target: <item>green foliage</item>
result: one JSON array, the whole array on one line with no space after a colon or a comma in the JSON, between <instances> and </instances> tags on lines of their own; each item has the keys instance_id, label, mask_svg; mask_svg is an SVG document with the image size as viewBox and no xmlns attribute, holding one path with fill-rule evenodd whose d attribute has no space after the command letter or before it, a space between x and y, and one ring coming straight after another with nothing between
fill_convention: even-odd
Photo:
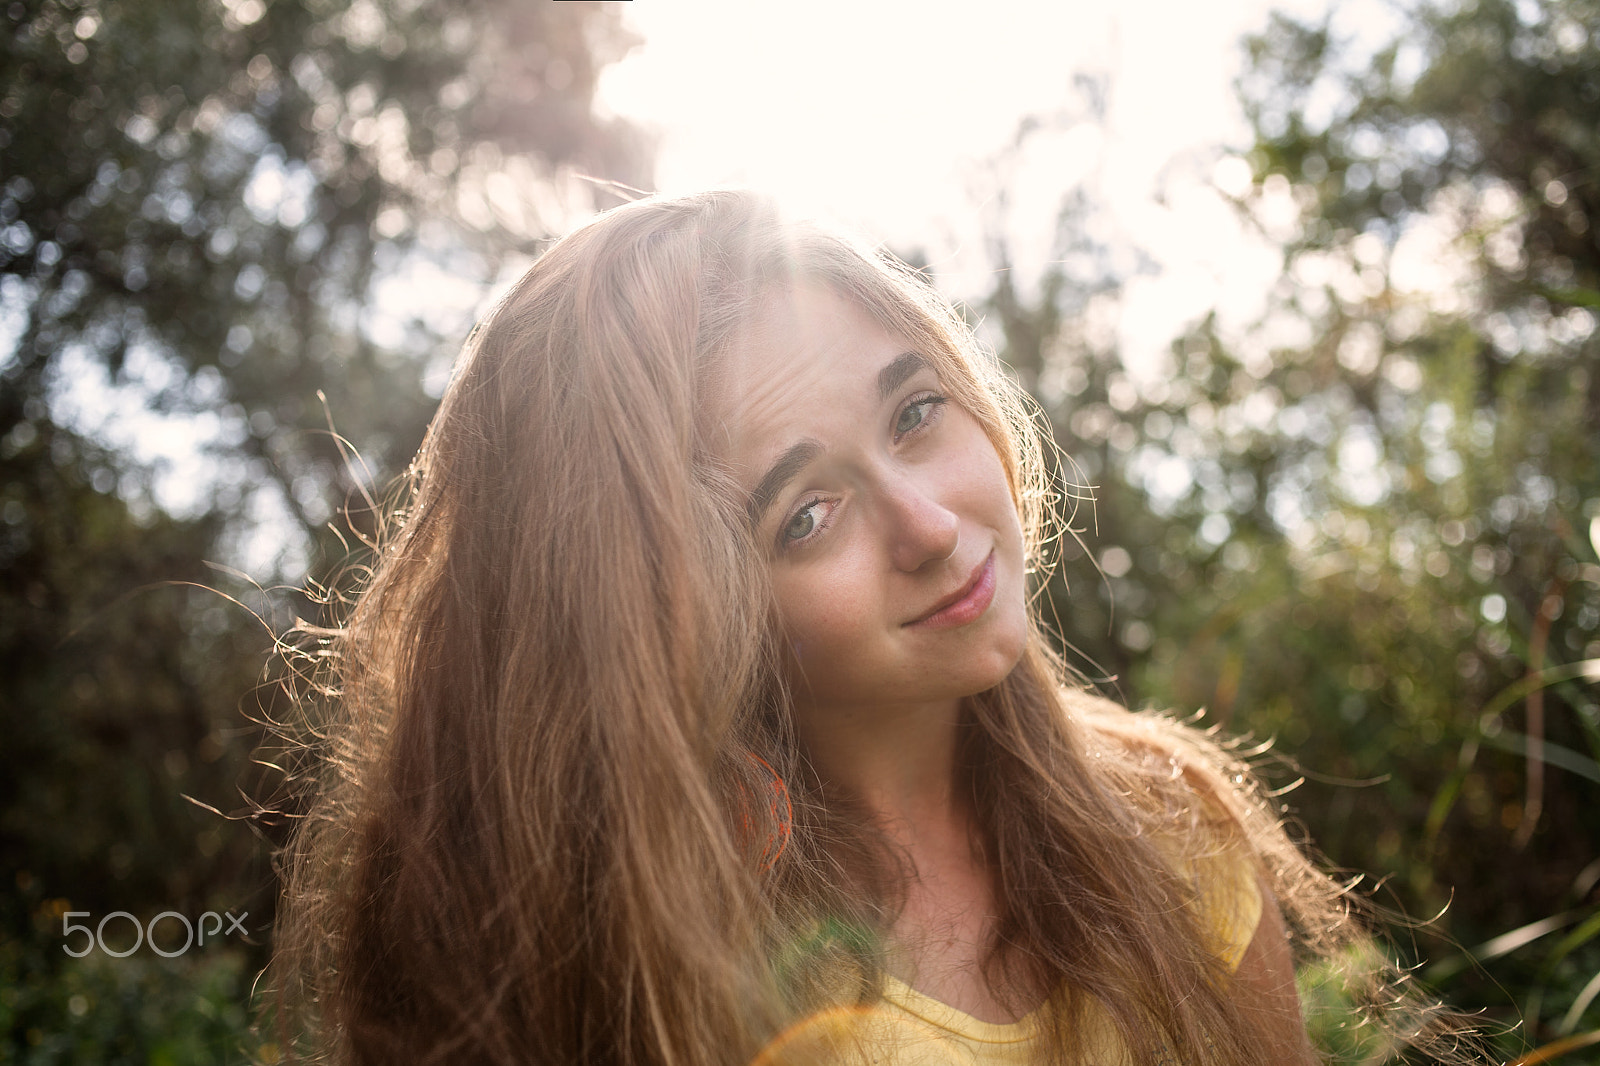
<instances>
[{"instance_id":1,"label":"green foliage","mask_svg":"<svg viewBox=\"0 0 1600 1066\"><path fill-rule=\"evenodd\" d=\"M241 950L215 947L171 959L135 956L119 959L96 953L60 964L39 956L40 947L9 941L0 946L0 1028L16 1035L10 1047L0 1047L0 1062L31 1066L84 1063L165 1066L216 1066L275 1060L275 1048L259 1043L249 1031L251 987L256 961Z\"/></svg>"},{"instance_id":2,"label":"green foliage","mask_svg":"<svg viewBox=\"0 0 1600 1066\"><path fill-rule=\"evenodd\" d=\"M110 912L133 899L183 907L209 905L218 880L237 884L264 877L253 836L241 825L226 823L183 800L184 792L232 807L235 785L245 780L247 750L236 741L246 723L238 711L240 697L252 687L269 642L263 633L232 625L221 597L194 587L210 575L200 564L215 522L176 520L157 512L135 522L117 494L94 489L94 476L115 460L100 448L46 423L30 444L0 458L5 524L0 530L0 669L7 682L0 698L7 740L0 762L0 832L9 879L19 891L37 883L79 905Z\"/></svg>"},{"instance_id":3,"label":"green foliage","mask_svg":"<svg viewBox=\"0 0 1600 1066\"><path fill-rule=\"evenodd\" d=\"M614 4L446 0L377 4L361 0L176 0L115 4L91 0L17 0L0 8L0 661L0 937L4 937L0 1061L230 1061L244 1054L248 981L263 964L275 886L267 855L284 822L244 815L273 791L274 773L249 762L279 695L261 680L274 629L318 606L283 590L262 591L205 561L237 563L253 543L257 580L300 585L308 562L320 577L351 554L331 530L348 501L404 470L484 286L605 194L574 174L645 184L648 152L634 130L593 114L597 74L631 45ZM254 939L165 960L145 948L125 960L65 955L59 917L66 911L197 914L248 910ZM185 475L162 467L162 436L200 438L207 461ZM439 305L417 307L419 286ZM461 289L453 317L443 295Z\"/></svg>"},{"instance_id":4,"label":"green foliage","mask_svg":"<svg viewBox=\"0 0 1600 1066\"><path fill-rule=\"evenodd\" d=\"M374 321L372 308L381 285L402 269L475 285L489 281L504 256L531 253L548 228L562 225L556 168L580 166L610 178L640 179L642 151L630 129L596 121L589 107L598 70L628 47L614 11L593 3L517 5L478 0L433 0L404 4L179 0L132 5L20 0L6 9L6 72L0 76L4 180L0 201L0 296L21 323L16 349L5 365L0 437L12 431L28 398L47 399L65 358L100 366L164 411L220 414L223 438L219 512L241 511L239 496L264 491L312 536L364 483L324 428L318 393L380 479L395 474L413 453L433 402L422 386L426 360L449 360L465 326L402 307L393 322Z\"/></svg>"},{"instance_id":5,"label":"green foliage","mask_svg":"<svg viewBox=\"0 0 1600 1066\"><path fill-rule=\"evenodd\" d=\"M1397 42L1368 56L1328 24L1305 26L1279 16L1250 46L1242 97L1255 127L1254 184L1237 206L1284 248L1284 276L1262 321L1245 335L1224 335L1210 318L1173 345L1168 366L1137 380L1058 305L1075 292L1105 290L1106 277L1048 274L1036 303L1018 299L1007 281L981 310L1000 326L1006 357L1037 390L1094 505L1078 519L1104 575L1071 543L1052 597L1067 639L1131 701L1208 711L1211 721L1277 741L1276 781L1309 778L1287 801L1335 864L1385 879L1379 901L1426 919L1405 950L1458 1007L1486 1010L1489 1025L1526 1027L1505 1037L1507 1053L1600 1023L1581 998L1600 965L1592 917L1600 903L1600 704L1600 358L1592 297L1600 291L1600 133L1591 120L1600 91L1599 13L1591 2L1481 2L1449 10L1418 6ZM1061 245L1080 239L1082 214L1063 213Z\"/></svg>"},{"instance_id":6,"label":"green foliage","mask_svg":"<svg viewBox=\"0 0 1600 1066\"><path fill-rule=\"evenodd\" d=\"M1392 1051L1391 1039L1364 1021L1353 1021L1357 1016L1354 1000L1359 984L1351 974L1370 974L1381 963L1371 957L1371 949L1355 947L1342 956L1302 968L1297 975L1297 988L1313 1043L1335 1062L1368 1063L1385 1061Z\"/></svg>"}]
</instances>

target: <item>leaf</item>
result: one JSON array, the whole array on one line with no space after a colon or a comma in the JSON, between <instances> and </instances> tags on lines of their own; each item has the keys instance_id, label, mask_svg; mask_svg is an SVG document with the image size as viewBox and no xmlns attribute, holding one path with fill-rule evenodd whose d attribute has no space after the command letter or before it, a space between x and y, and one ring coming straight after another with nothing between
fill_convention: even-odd
<instances>
[{"instance_id":1,"label":"leaf","mask_svg":"<svg viewBox=\"0 0 1600 1066\"><path fill-rule=\"evenodd\" d=\"M1562 1039L1543 1046L1522 1056L1508 1064L1508 1066L1532 1066L1553 1061L1572 1052L1600 1044L1600 1030L1593 1030L1586 1033Z\"/></svg>"}]
</instances>

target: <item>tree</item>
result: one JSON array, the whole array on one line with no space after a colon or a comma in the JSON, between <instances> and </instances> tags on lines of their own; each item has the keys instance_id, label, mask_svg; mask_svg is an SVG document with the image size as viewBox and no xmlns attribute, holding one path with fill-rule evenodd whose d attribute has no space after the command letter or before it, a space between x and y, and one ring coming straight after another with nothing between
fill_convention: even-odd
<instances>
[{"instance_id":1,"label":"tree","mask_svg":"<svg viewBox=\"0 0 1600 1066\"><path fill-rule=\"evenodd\" d=\"M1320 521L1320 547L1348 538L1349 518L1366 519L1372 539L1353 553L1385 611L1349 627L1360 655L1351 667L1372 709L1398 717L1388 739L1407 767L1385 790L1420 838L1396 855L1421 902L1444 904L1448 884L1458 893L1447 926L1468 942L1557 913L1593 911L1598 827L1586 814L1600 797L1600 720L1584 663L1599 656L1600 575L1590 523L1600 512L1600 351L1593 310L1600 307L1600 246L1590 224L1600 209L1600 135L1584 117L1600 99L1593 2L1485 3L1418 8L1400 40L1359 64L1327 29L1278 21L1252 47L1260 82L1244 91L1259 136L1254 159L1264 196L1274 173L1304 205L1303 226L1286 247L1286 265L1301 284L1290 300L1321 339L1300 360L1315 375L1322 366L1345 386L1329 413L1345 428L1325 450L1351 485L1321 506L1347 516L1345 534ZM1497 977L1513 975L1533 1037L1555 1037L1581 1020L1574 1002L1600 966L1592 929L1498 963ZM1373 453L1367 490L1352 482L1363 450ZM1341 102L1319 116L1317 97ZM1488 990L1462 986L1462 995L1491 997ZM1441 748L1456 757L1426 766Z\"/></svg>"},{"instance_id":2,"label":"tree","mask_svg":"<svg viewBox=\"0 0 1600 1066\"><path fill-rule=\"evenodd\" d=\"M596 3L512 5L466 0L423 0L402 4L173 0L161 4L107 6L41 0L14 4L0 114L6 118L2 292L18 338L5 372L0 434L11 432L29 398L48 399L52 374L69 354L105 367L120 384L144 388L158 409L221 411L223 451L239 469L227 481L264 484L307 533L318 530L358 485L323 427L314 396L322 389L344 435L359 443L376 470L395 472L413 450L430 404L416 366L462 332L411 311L398 323L373 321L377 287L404 269L487 283L504 256L534 253L538 240L589 200L568 185L572 167L621 180L643 180L643 146L631 129L594 118L591 98L599 69L629 46L614 9Z\"/></svg>"},{"instance_id":3,"label":"tree","mask_svg":"<svg viewBox=\"0 0 1600 1066\"><path fill-rule=\"evenodd\" d=\"M1336 33L1336 20L1307 25L1279 16L1251 42L1241 96L1256 133L1240 212L1283 248L1284 274L1266 318L1246 335L1225 335L1211 318L1174 344L1165 372L1142 384L1059 309L1059 275L1036 305L1002 292L983 309L1003 319L1007 359L1038 372L1063 445L1097 484L1098 553L1106 579L1069 560L1074 594L1052 590L1069 634L1137 702L1208 711L1213 721L1270 738L1311 778L1290 800L1316 843L1343 867L1396 877L1385 890L1412 915L1444 914L1408 944L1454 1002L1528 1027L1508 1040L1553 1040L1581 1025L1600 985L1599 898L1600 713L1593 688L1600 648L1600 342L1600 249L1592 223L1600 210L1600 135L1590 120L1600 96L1600 11L1584 0L1480 1L1450 8L1420 5L1406 13L1404 32L1373 55ZM1482 945L1480 971L1461 948ZM1029 331L1010 319L1061 324ZM1520 928L1532 939L1491 939Z\"/></svg>"},{"instance_id":4,"label":"tree","mask_svg":"<svg viewBox=\"0 0 1600 1066\"><path fill-rule=\"evenodd\" d=\"M27 1061L162 1057L205 1062L238 1055L239 1028L195 1020L189 996L141 1007L142 992L207 987L208 1002L243 1002L270 923L273 884L262 841L183 797L232 813L266 784L247 759L263 733L247 716L273 712L273 689L258 688L272 638L250 612L200 585L237 594L274 627L317 606L286 589L265 594L204 561L254 565L256 580L294 586L361 558L334 528L372 520L346 503L397 475L413 452L473 307L501 270L537 254L540 240L609 195L603 182L647 183L649 145L629 126L597 116L592 101L598 72L632 46L615 5L474 0L171 0L137 5L81 0L19 0L6 8L0 86L0 474L0 803L0 854L17 894L5 896L0 1027ZM62 912L198 913L251 909L254 954L73 960L63 954ZM184 475L162 467L155 438L166 432L202 439L207 461ZM141 432L104 414L133 407ZM455 313L439 313L453 285Z\"/></svg>"}]
</instances>

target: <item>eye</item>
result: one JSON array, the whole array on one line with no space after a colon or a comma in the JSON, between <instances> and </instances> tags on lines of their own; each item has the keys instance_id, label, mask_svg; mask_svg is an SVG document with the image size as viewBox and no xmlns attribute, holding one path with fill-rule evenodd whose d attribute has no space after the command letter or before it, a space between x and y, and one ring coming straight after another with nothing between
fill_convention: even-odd
<instances>
[{"instance_id":1,"label":"eye","mask_svg":"<svg viewBox=\"0 0 1600 1066\"><path fill-rule=\"evenodd\" d=\"M813 497L792 514L779 532L779 550L787 550L797 547L811 539L827 526L834 504L820 497Z\"/></svg>"},{"instance_id":2,"label":"eye","mask_svg":"<svg viewBox=\"0 0 1600 1066\"><path fill-rule=\"evenodd\" d=\"M938 408L947 402L947 397L936 395L927 395L914 399L900 409L894 429L896 440L927 425L936 417Z\"/></svg>"}]
</instances>

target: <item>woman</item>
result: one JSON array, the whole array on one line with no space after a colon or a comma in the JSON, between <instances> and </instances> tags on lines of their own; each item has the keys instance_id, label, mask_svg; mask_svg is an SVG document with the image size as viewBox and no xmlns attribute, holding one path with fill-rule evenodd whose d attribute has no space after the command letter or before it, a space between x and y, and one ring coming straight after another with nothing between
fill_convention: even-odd
<instances>
[{"instance_id":1,"label":"woman","mask_svg":"<svg viewBox=\"0 0 1600 1066\"><path fill-rule=\"evenodd\" d=\"M627 204L554 244L474 334L413 468L411 492L344 630L330 634L337 716L319 731L329 773L290 854L279 948L290 1015L316 1033L305 1050L341 1062L631 1063L870 1062L1314 1062L1296 999L1284 914L1309 958L1361 943L1338 890L1298 853L1237 761L1190 729L1125 710L1070 686L1034 615L1053 497L1033 413L944 302L900 266L744 191Z\"/></svg>"}]
</instances>

